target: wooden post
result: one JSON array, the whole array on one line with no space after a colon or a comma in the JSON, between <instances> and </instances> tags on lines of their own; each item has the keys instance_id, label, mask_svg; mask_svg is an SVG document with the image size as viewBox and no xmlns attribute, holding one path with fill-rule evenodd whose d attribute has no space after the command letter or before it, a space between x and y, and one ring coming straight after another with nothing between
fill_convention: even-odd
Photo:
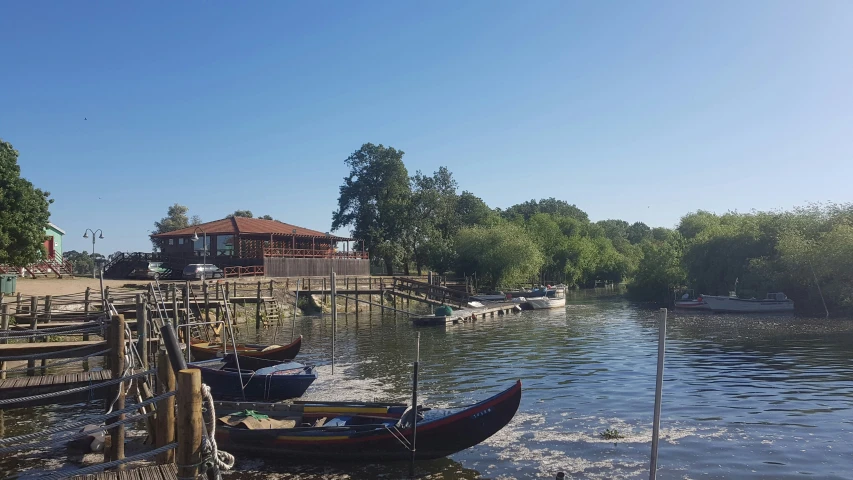
<instances>
[{"instance_id":1,"label":"wooden post","mask_svg":"<svg viewBox=\"0 0 853 480\"><path fill-rule=\"evenodd\" d=\"M261 287L262 289L261 281L258 281L257 287L256 304L256 330L260 330L261 326L261 316L260 312L261 308Z\"/></svg>"},{"instance_id":2,"label":"wooden post","mask_svg":"<svg viewBox=\"0 0 853 480\"><path fill-rule=\"evenodd\" d=\"M336 325L337 310L336 297L336 275L334 271L332 271L330 277L331 275L331 304L332 326L332 363L331 372L334 376L335 354Z\"/></svg>"},{"instance_id":3,"label":"wooden post","mask_svg":"<svg viewBox=\"0 0 853 480\"><path fill-rule=\"evenodd\" d=\"M178 467L177 478L197 478L201 456L202 430L202 414L201 375L199 369L184 369L177 373L177 442L176 463Z\"/></svg>"},{"instance_id":4,"label":"wooden post","mask_svg":"<svg viewBox=\"0 0 853 480\"><path fill-rule=\"evenodd\" d=\"M210 322L209 315L209 294L208 285L206 281L203 284L203 298L205 305L205 310L204 322Z\"/></svg>"},{"instance_id":5,"label":"wooden post","mask_svg":"<svg viewBox=\"0 0 853 480\"><path fill-rule=\"evenodd\" d=\"M157 402L156 433L155 435L157 448L164 446L175 441L175 397L173 396ZM169 360L168 355L165 350L161 350L158 355L157 364L157 395L175 390L176 377ZM174 450L169 450L157 455L157 464L170 464L175 462L175 454Z\"/></svg>"},{"instance_id":6,"label":"wooden post","mask_svg":"<svg viewBox=\"0 0 853 480\"><path fill-rule=\"evenodd\" d=\"M37 312L38 304L38 297L34 295L31 299L30 307L31 321L31 330L37 330L37 326L38 316ZM35 376L35 360L27 360L27 376Z\"/></svg>"},{"instance_id":7,"label":"wooden post","mask_svg":"<svg viewBox=\"0 0 853 480\"><path fill-rule=\"evenodd\" d=\"M3 333L8 334L9 330L9 316L8 312L9 308L9 304L5 303L0 306L0 329ZM7 365L5 361L0 362L0 370L5 370ZM0 379L6 379L7 375L5 371L1 371L0 374ZM7 339L3 338L0 344L7 344Z\"/></svg>"},{"instance_id":8,"label":"wooden post","mask_svg":"<svg viewBox=\"0 0 853 480\"><path fill-rule=\"evenodd\" d=\"M177 329L178 323L178 310L177 295L176 284L172 283L169 290L170 290L172 299L173 315L173 322L172 324L173 328Z\"/></svg>"},{"instance_id":9,"label":"wooden post","mask_svg":"<svg viewBox=\"0 0 853 480\"><path fill-rule=\"evenodd\" d=\"M108 335L111 359L110 363L111 367L112 378L117 379L123 376L125 365L125 319L123 315L113 315ZM120 460L124 458L125 429L124 425L120 425L110 430L109 460L106 459L107 453L105 452L105 460L109 461ZM108 398L117 400L112 406L114 410L121 410L125 408L125 390L123 384L117 384L112 388ZM126 416L123 414L106 419L107 424L123 420ZM123 465L118 465L117 470L124 470ZM108 399L106 407L111 407Z\"/></svg>"},{"instance_id":10,"label":"wooden post","mask_svg":"<svg viewBox=\"0 0 853 480\"><path fill-rule=\"evenodd\" d=\"M369 305L369 311L372 315L373 309L373 303L372 298L373 292L372 281L372 277L368 277L368 289L370 293L369 296L370 300L371 298L371 302Z\"/></svg>"},{"instance_id":11,"label":"wooden post","mask_svg":"<svg viewBox=\"0 0 853 480\"><path fill-rule=\"evenodd\" d=\"M190 290L192 287L189 281L186 281L184 291L183 289L184 303L184 322L185 326L184 331L184 338L186 346L186 350L185 354L187 363L191 361L191 350L190 325L189 327L190 319Z\"/></svg>"},{"instance_id":12,"label":"wooden post","mask_svg":"<svg viewBox=\"0 0 853 480\"><path fill-rule=\"evenodd\" d=\"M148 318L146 305L142 300L142 294L136 294L136 327L138 339L137 349L141 358L143 371L148 369L148 357L149 353L148 344Z\"/></svg>"},{"instance_id":13,"label":"wooden post","mask_svg":"<svg viewBox=\"0 0 853 480\"><path fill-rule=\"evenodd\" d=\"M356 319L358 319L359 308L358 301L359 301L358 296L359 296L358 291L358 277L356 277L355 288L355 303L354 301Z\"/></svg>"},{"instance_id":14,"label":"wooden post","mask_svg":"<svg viewBox=\"0 0 853 480\"><path fill-rule=\"evenodd\" d=\"M662 396L662 388L664 368L664 364L666 333L667 308L661 308L658 313L659 329L658 357L657 366L657 371L653 420L653 429L652 446L650 464L650 480L655 480L656 476L659 436L661 410Z\"/></svg>"},{"instance_id":15,"label":"wooden post","mask_svg":"<svg viewBox=\"0 0 853 480\"><path fill-rule=\"evenodd\" d=\"M324 276L322 285L323 295L323 301L324 305L327 301L326 290L327 288L326 283L326 279Z\"/></svg>"},{"instance_id":16,"label":"wooden post","mask_svg":"<svg viewBox=\"0 0 853 480\"><path fill-rule=\"evenodd\" d=\"M269 296L272 297L274 296L274 280L271 279L269 283Z\"/></svg>"},{"instance_id":17,"label":"wooden post","mask_svg":"<svg viewBox=\"0 0 853 480\"><path fill-rule=\"evenodd\" d=\"M51 319L52 299L52 295L46 295L44 305L45 305L45 309L46 323L50 323Z\"/></svg>"}]
</instances>

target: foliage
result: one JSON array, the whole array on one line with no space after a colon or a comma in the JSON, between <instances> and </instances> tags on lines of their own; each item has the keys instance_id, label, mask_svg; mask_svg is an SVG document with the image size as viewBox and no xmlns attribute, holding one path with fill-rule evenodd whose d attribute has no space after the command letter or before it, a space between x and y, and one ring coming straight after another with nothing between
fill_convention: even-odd
<instances>
[{"instance_id":1,"label":"foliage","mask_svg":"<svg viewBox=\"0 0 853 480\"><path fill-rule=\"evenodd\" d=\"M94 258L88 252L80 252L73 250L63 252L63 256L64 260L71 262L73 269L73 274L78 275L91 274L94 268Z\"/></svg>"},{"instance_id":2,"label":"foliage","mask_svg":"<svg viewBox=\"0 0 853 480\"><path fill-rule=\"evenodd\" d=\"M267 214L268 215L265 215L258 217L260 219L269 220L273 220L275 219L271 216Z\"/></svg>"},{"instance_id":3,"label":"foliage","mask_svg":"<svg viewBox=\"0 0 853 480\"><path fill-rule=\"evenodd\" d=\"M534 215L541 213L549 214L557 216L574 218L583 222L589 222L588 215L577 207L562 200L558 200L552 197L551 198L539 200L541 201L532 200L512 206L502 213L503 217L508 219L516 216L521 216L527 221Z\"/></svg>"},{"instance_id":4,"label":"foliage","mask_svg":"<svg viewBox=\"0 0 853 480\"><path fill-rule=\"evenodd\" d=\"M405 152L389 147L367 143L347 158L345 162L351 171L340 188L338 208L332 215L332 231L347 226L353 226L352 234L357 238L362 239L367 250L371 255L382 259L386 266L387 273L392 274L395 262L402 260L405 256L404 236L408 227L411 191L408 174L402 159Z\"/></svg>"},{"instance_id":5,"label":"foliage","mask_svg":"<svg viewBox=\"0 0 853 480\"><path fill-rule=\"evenodd\" d=\"M235 212L226 216L226 218L241 217L249 218L253 218L253 213L249 210L236 210Z\"/></svg>"},{"instance_id":6,"label":"foliage","mask_svg":"<svg viewBox=\"0 0 853 480\"><path fill-rule=\"evenodd\" d=\"M660 240L654 239L646 239L640 246L642 255L632 281L628 283L628 293L633 299L660 302L667 302L674 288L682 286L687 278L681 263L683 251L683 239L677 231L671 231L669 238Z\"/></svg>"},{"instance_id":7,"label":"foliage","mask_svg":"<svg viewBox=\"0 0 853 480\"><path fill-rule=\"evenodd\" d=\"M37 261L45 254L43 244L45 237L45 229L49 221L49 205L53 202L48 193L34 187L32 183L20 176L20 167L18 163L18 151L14 149L10 143L0 140L0 212L0 264L24 266Z\"/></svg>"},{"instance_id":8,"label":"foliage","mask_svg":"<svg viewBox=\"0 0 853 480\"><path fill-rule=\"evenodd\" d=\"M621 439L625 437L616 429L610 429L608 428L599 434L603 439L612 440Z\"/></svg>"},{"instance_id":9,"label":"foliage","mask_svg":"<svg viewBox=\"0 0 853 480\"><path fill-rule=\"evenodd\" d=\"M156 234L165 233L181 229L193 225L197 225L201 223L201 219L196 215L192 216L192 223L187 215L189 210L186 206L176 203L168 208L167 216L154 223L155 227L151 234ZM161 247L161 240L155 239L151 239L156 249Z\"/></svg>"},{"instance_id":10,"label":"foliage","mask_svg":"<svg viewBox=\"0 0 853 480\"><path fill-rule=\"evenodd\" d=\"M536 245L520 226L509 223L503 223L499 225L466 227L460 230L456 237L457 262L456 267L457 274L476 274L481 284L491 288L502 286L511 286L527 281L538 273L544 262L544 258Z\"/></svg>"}]
</instances>

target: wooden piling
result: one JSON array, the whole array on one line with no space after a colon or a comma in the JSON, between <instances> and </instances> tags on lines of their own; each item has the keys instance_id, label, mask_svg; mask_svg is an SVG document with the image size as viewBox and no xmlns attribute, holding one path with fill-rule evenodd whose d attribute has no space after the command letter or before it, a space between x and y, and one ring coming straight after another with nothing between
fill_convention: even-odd
<instances>
[{"instance_id":1,"label":"wooden piling","mask_svg":"<svg viewBox=\"0 0 853 480\"><path fill-rule=\"evenodd\" d=\"M3 303L0 307L0 331L7 333L9 332L9 312L8 314L9 307L9 303ZM0 364L0 379L6 379L7 375L5 371L7 363L3 360ZM0 343L5 344L7 343L7 339L4 337L0 342Z\"/></svg>"},{"instance_id":2,"label":"wooden piling","mask_svg":"<svg viewBox=\"0 0 853 480\"><path fill-rule=\"evenodd\" d=\"M30 307L31 321L31 330L37 330L38 312L37 314L38 302L38 297L34 295L31 299ZM36 362L32 359L27 361L27 376L35 376L35 368Z\"/></svg>"},{"instance_id":3,"label":"wooden piling","mask_svg":"<svg viewBox=\"0 0 853 480\"><path fill-rule=\"evenodd\" d=\"M271 279L269 282L269 296L272 297L274 296L274 280Z\"/></svg>"},{"instance_id":4,"label":"wooden piling","mask_svg":"<svg viewBox=\"0 0 853 480\"><path fill-rule=\"evenodd\" d=\"M141 358L143 370L147 370L149 361L148 328L148 314L147 306L142 300L142 294L136 294L136 324L138 340L137 349Z\"/></svg>"},{"instance_id":5,"label":"wooden piling","mask_svg":"<svg viewBox=\"0 0 853 480\"><path fill-rule=\"evenodd\" d=\"M178 311L177 294L176 286L174 283L170 285L170 291L172 299L173 315L173 322L172 326L177 330L178 322Z\"/></svg>"},{"instance_id":6,"label":"wooden piling","mask_svg":"<svg viewBox=\"0 0 853 480\"><path fill-rule=\"evenodd\" d=\"M261 294L262 282L258 281L257 285L256 306L256 331L261 329L261 325L261 313L260 315L261 307Z\"/></svg>"},{"instance_id":7,"label":"wooden piling","mask_svg":"<svg viewBox=\"0 0 853 480\"><path fill-rule=\"evenodd\" d=\"M183 292L184 308L184 337L186 348L185 356L187 362L191 362L191 351L190 347L191 343L190 334L190 325L189 327L190 319L190 294L192 286L189 281L186 281Z\"/></svg>"},{"instance_id":8,"label":"wooden piling","mask_svg":"<svg viewBox=\"0 0 853 480\"><path fill-rule=\"evenodd\" d=\"M205 281L203 284L203 297L205 308L204 322L210 322L209 311L209 296L208 283Z\"/></svg>"},{"instance_id":9,"label":"wooden piling","mask_svg":"<svg viewBox=\"0 0 853 480\"><path fill-rule=\"evenodd\" d=\"M157 404L156 431L155 437L157 448L167 445L175 441L175 407L176 401L174 396L158 401ZM176 378L167 354L165 350L161 350L158 355L157 364L157 395L169 392L175 390ZM174 450L169 450L157 455L157 464L173 464L175 460L175 454Z\"/></svg>"},{"instance_id":10,"label":"wooden piling","mask_svg":"<svg viewBox=\"0 0 853 480\"><path fill-rule=\"evenodd\" d=\"M184 369L177 373L177 450L176 454L177 478L197 478L201 457L202 430L203 426L202 414L201 375L199 369Z\"/></svg>"},{"instance_id":11,"label":"wooden piling","mask_svg":"<svg viewBox=\"0 0 853 480\"><path fill-rule=\"evenodd\" d=\"M330 276L331 282L331 305L332 327L332 331L331 335L332 341L332 361L331 372L334 376L335 357L336 349L336 320L337 314L336 291L336 275L334 271L332 271Z\"/></svg>"},{"instance_id":12,"label":"wooden piling","mask_svg":"<svg viewBox=\"0 0 853 480\"><path fill-rule=\"evenodd\" d=\"M110 366L113 380L123 377L125 367L125 319L123 315L113 315L108 334L108 345L110 349ZM110 444L108 449L105 453L105 462L124 459L125 428L123 424L110 429ZM125 386L121 383L112 387L108 399L115 399L115 403L111 404L114 411L125 409ZM123 420L125 415L121 414L107 418L106 423L109 424ZM108 410L111 405L109 400L105 403ZM117 470L123 470L123 465L118 465Z\"/></svg>"}]
</instances>

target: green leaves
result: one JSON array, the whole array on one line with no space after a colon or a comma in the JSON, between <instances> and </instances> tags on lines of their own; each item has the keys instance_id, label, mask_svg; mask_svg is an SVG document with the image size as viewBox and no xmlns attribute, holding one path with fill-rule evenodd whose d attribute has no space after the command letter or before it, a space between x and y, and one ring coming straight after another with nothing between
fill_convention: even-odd
<instances>
[{"instance_id":1,"label":"green leaves","mask_svg":"<svg viewBox=\"0 0 853 480\"><path fill-rule=\"evenodd\" d=\"M45 237L45 229L49 221L49 205L53 200L49 199L49 193L34 187L32 183L20 177L20 168L17 162L18 153L10 143L0 140L0 264L24 266L37 261L44 255L43 244Z\"/></svg>"}]
</instances>

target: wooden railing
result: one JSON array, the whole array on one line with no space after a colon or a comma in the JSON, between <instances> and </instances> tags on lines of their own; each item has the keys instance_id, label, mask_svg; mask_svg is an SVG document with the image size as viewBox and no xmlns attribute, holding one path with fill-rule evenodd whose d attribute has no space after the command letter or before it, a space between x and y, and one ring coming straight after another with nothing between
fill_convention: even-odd
<instances>
[{"instance_id":1,"label":"wooden railing","mask_svg":"<svg viewBox=\"0 0 853 480\"><path fill-rule=\"evenodd\" d=\"M225 278L229 278L236 277L240 278L246 276L264 276L264 265L258 265L256 266L241 266L225 267L223 271Z\"/></svg>"},{"instance_id":2,"label":"wooden railing","mask_svg":"<svg viewBox=\"0 0 853 480\"><path fill-rule=\"evenodd\" d=\"M303 249L284 248L272 247L264 247L264 257L281 257L304 258L335 258L368 259L367 252L338 252L331 250Z\"/></svg>"}]
</instances>

